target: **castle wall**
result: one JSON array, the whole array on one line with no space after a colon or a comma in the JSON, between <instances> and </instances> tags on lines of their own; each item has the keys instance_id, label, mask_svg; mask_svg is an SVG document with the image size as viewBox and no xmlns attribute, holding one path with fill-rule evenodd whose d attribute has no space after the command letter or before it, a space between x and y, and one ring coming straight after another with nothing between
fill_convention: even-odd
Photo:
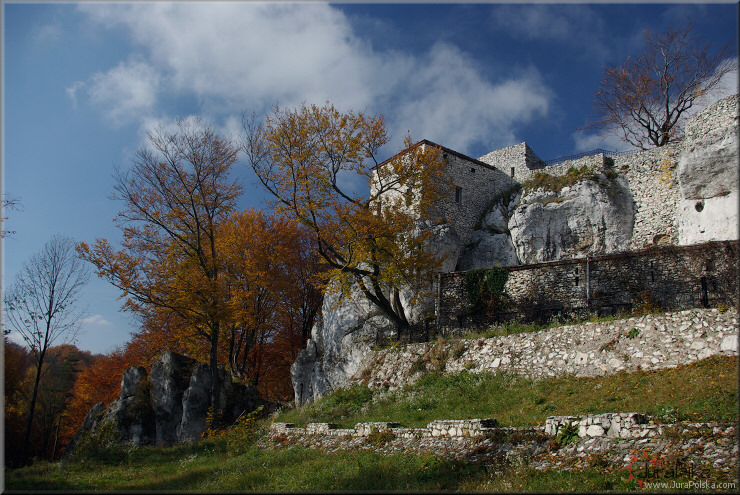
<instances>
[{"instance_id":1,"label":"castle wall","mask_svg":"<svg viewBox=\"0 0 740 495\"><path fill-rule=\"evenodd\" d=\"M598 312L610 313L642 304L657 304L666 309L674 309L699 306L736 305L738 300L737 286L738 241L727 241L680 247L672 246L595 257L565 260L506 268L508 276L504 291L510 300L500 317L507 319L518 318L535 319L548 317L559 312ZM455 328L469 320L470 314L465 272L441 275L437 305L439 330Z\"/></svg>"},{"instance_id":2,"label":"castle wall","mask_svg":"<svg viewBox=\"0 0 740 495\"><path fill-rule=\"evenodd\" d=\"M677 143L632 154L614 157L613 169L627 178L634 201L635 220L630 249L640 249L655 245L678 244L678 230L676 218L676 210L681 196L675 171L682 144Z\"/></svg>"},{"instance_id":3,"label":"castle wall","mask_svg":"<svg viewBox=\"0 0 740 495\"><path fill-rule=\"evenodd\" d=\"M436 223L443 223L448 222L454 226L460 238L462 246L469 243L471 239L473 230L493 200L498 196L515 185L510 176L485 164L444 149L443 154L446 164L446 171L454 186L447 197L433 209L431 217Z\"/></svg>"}]
</instances>

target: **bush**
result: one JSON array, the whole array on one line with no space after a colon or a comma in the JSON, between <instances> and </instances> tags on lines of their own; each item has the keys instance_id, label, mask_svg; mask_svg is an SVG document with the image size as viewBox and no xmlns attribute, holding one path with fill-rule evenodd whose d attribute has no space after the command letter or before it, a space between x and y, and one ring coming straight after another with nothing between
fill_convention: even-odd
<instances>
[{"instance_id":1,"label":"bush","mask_svg":"<svg viewBox=\"0 0 740 495\"><path fill-rule=\"evenodd\" d=\"M579 436L579 425L575 422L571 422L573 423L566 424L561 428L556 437L558 442L562 447L578 440Z\"/></svg>"},{"instance_id":2,"label":"bush","mask_svg":"<svg viewBox=\"0 0 740 495\"><path fill-rule=\"evenodd\" d=\"M243 412L231 426L227 428L219 428L215 429L210 427L201 435L205 438L226 439L226 448L227 454L236 456L245 452L252 444L257 436L257 419L264 406L259 406L257 409L249 413ZM209 409L207 422L211 419L212 413Z\"/></svg>"},{"instance_id":3,"label":"bush","mask_svg":"<svg viewBox=\"0 0 740 495\"><path fill-rule=\"evenodd\" d=\"M381 447L396 438L395 434L389 429L385 429L381 431L373 427L370 433L367 438L367 442L371 445L377 447Z\"/></svg>"},{"instance_id":4,"label":"bush","mask_svg":"<svg viewBox=\"0 0 740 495\"><path fill-rule=\"evenodd\" d=\"M102 461L116 463L123 461L126 457L127 452L125 447L119 443L119 436L115 426L112 422L105 422L93 431L88 431L82 435L72 454L72 458L83 461L88 460Z\"/></svg>"}]
</instances>

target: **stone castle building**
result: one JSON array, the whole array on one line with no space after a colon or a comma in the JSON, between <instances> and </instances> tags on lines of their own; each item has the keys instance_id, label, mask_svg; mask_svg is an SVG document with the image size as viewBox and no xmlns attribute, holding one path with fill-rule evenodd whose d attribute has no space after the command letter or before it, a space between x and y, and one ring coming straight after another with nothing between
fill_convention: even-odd
<instances>
[{"instance_id":1,"label":"stone castle building","mask_svg":"<svg viewBox=\"0 0 740 495\"><path fill-rule=\"evenodd\" d=\"M477 269L505 270L507 278L503 292L510 317L517 318L535 309L537 318L565 312L613 312L627 310L643 303L655 303L667 309L738 304L738 94L718 101L687 122L684 140L664 147L624 154L597 153L547 164L525 142L497 150L476 159L439 145L452 186L446 198L436 204L428 219L419 219L435 232L433 249L446 256L437 279L435 300L413 308L422 337L431 337L430 330L445 333L475 322L466 280ZM347 385L363 368L376 342L404 337L415 341L412 331L401 337L376 309L363 300L341 301L327 294L319 321L314 327L306 348L300 352L291 370L297 405L314 399ZM377 167L403 156L416 146L439 146L429 141L422 141Z\"/></svg>"}]
</instances>

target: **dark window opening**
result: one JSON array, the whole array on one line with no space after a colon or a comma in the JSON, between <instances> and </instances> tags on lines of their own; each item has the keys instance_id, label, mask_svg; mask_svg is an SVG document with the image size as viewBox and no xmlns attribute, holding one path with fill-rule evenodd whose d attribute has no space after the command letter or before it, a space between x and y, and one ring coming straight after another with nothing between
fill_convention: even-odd
<instances>
[{"instance_id":1,"label":"dark window opening","mask_svg":"<svg viewBox=\"0 0 740 495\"><path fill-rule=\"evenodd\" d=\"M475 173L476 171L476 169L474 168L472 168L470 169L471 173Z\"/></svg>"},{"instance_id":2,"label":"dark window opening","mask_svg":"<svg viewBox=\"0 0 740 495\"><path fill-rule=\"evenodd\" d=\"M579 278L577 275L575 278L575 287L578 287L579 285Z\"/></svg>"},{"instance_id":3,"label":"dark window opening","mask_svg":"<svg viewBox=\"0 0 740 495\"><path fill-rule=\"evenodd\" d=\"M513 167L511 167L511 177L513 178L515 175L515 168Z\"/></svg>"},{"instance_id":4,"label":"dark window opening","mask_svg":"<svg viewBox=\"0 0 740 495\"><path fill-rule=\"evenodd\" d=\"M462 190L460 187L456 187L455 190L455 202L457 203L461 203L462 201Z\"/></svg>"},{"instance_id":5,"label":"dark window opening","mask_svg":"<svg viewBox=\"0 0 740 495\"><path fill-rule=\"evenodd\" d=\"M650 274L651 282L655 282L655 279L654 272L651 270Z\"/></svg>"}]
</instances>

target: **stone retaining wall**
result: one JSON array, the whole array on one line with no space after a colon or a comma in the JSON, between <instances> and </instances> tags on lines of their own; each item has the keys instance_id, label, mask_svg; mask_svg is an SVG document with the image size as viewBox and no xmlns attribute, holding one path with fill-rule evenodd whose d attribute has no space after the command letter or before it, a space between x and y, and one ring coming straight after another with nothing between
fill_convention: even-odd
<instances>
[{"instance_id":1,"label":"stone retaining wall","mask_svg":"<svg viewBox=\"0 0 740 495\"><path fill-rule=\"evenodd\" d=\"M550 437L556 437L566 425L578 424L578 438L636 439L659 437L669 430L675 435L682 435L710 430L714 434L735 435L735 426L730 424L704 423L655 424L650 416L638 413L611 413L571 416L549 416L543 426L525 427L498 427L496 419L440 420L431 421L425 428L402 428L399 423L385 422L357 423L353 429L338 429L334 423L310 423L304 428L295 427L293 423L275 422L269 428L269 437L288 436L317 436L355 438L369 437L372 433L390 432L392 438L411 439L434 438L466 438L492 436L504 437L513 433L530 434L540 432Z\"/></svg>"},{"instance_id":2,"label":"stone retaining wall","mask_svg":"<svg viewBox=\"0 0 740 495\"><path fill-rule=\"evenodd\" d=\"M414 382L437 362L447 374L465 371L473 373L490 372L506 372L537 379L568 374L576 376L598 376L617 372L669 368L697 361L713 355L738 355L738 314L733 310L722 312L717 309L696 309L663 314L651 314L619 320L575 324L545 330L484 338L419 343L371 352L366 356L352 380L365 383L371 387L397 389Z\"/></svg>"},{"instance_id":3,"label":"stone retaining wall","mask_svg":"<svg viewBox=\"0 0 740 495\"><path fill-rule=\"evenodd\" d=\"M518 266L504 268L509 274L503 293L508 297L506 307L506 319L522 318L533 319L542 311L556 311L595 312L612 314L619 309L631 309L634 305L651 302L666 309L737 304L737 283L738 241L723 241L691 246L656 247L639 251ZM448 330L460 325L470 311L465 272L441 274L437 306L439 326Z\"/></svg>"}]
</instances>

